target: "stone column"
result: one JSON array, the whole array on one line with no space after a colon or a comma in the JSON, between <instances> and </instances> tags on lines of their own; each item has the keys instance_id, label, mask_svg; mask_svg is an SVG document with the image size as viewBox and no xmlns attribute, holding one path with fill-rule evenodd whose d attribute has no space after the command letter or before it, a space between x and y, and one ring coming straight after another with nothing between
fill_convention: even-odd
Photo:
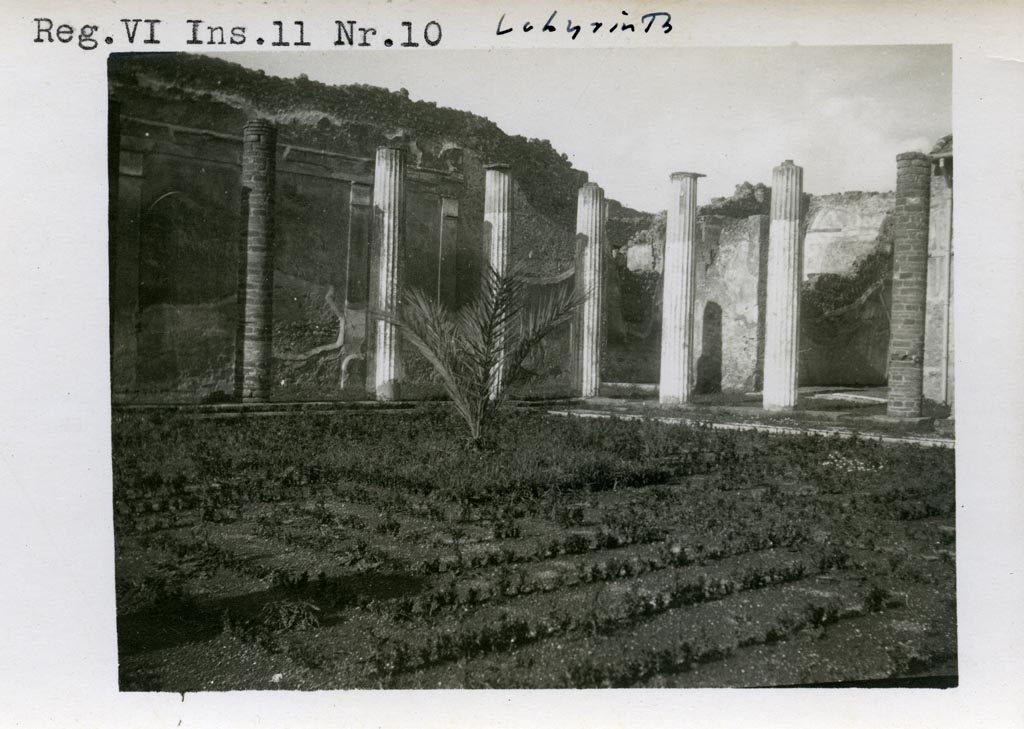
<instances>
[{"instance_id":1,"label":"stone column","mask_svg":"<svg viewBox=\"0 0 1024 729\"><path fill-rule=\"evenodd\" d=\"M677 171L671 175L672 197L667 212L663 275L662 333L659 387L659 403L667 405L688 403L693 387L692 375L693 323L697 208L696 203L697 181L703 174Z\"/></svg>"},{"instance_id":2,"label":"stone column","mask_svg":"<svg viewBox=\"0 0 1024 729\"><path fill-rule=\"evenodd\" d=\"M767 410L792 409L796 406L799 345L799 314L803 251L801 232L802 179L803 169L787 159L773 170L765 313L765 345L763 387L763 407Z\"/></svg>"},{"instance_id":3,"label":"stone column","mask_svg":"<svg viewBox=\"0 0 1024 729\"><path fill-rule=\"evenodd\" d=\"M587 298L583 306L581 321L580 368L581 393L584 398L596 397L599 391L600 379L600 351L603 298L602 286L604 261L604 190L595 183L587 183L579 189L577 215L577 234L582 250L582 282Z\"/></svg>"},{"instance_id":4,"label":"stone column","mask_svg":"<svg viewBox=\"0 0 1024 729\"><path fill-rule=\"evenodd\" d=\"M500 276L509 274L511 263L512 228L512 180L509 165L495 164L485 167L484 226L488 236L488 263ZM502 344L498 361L498 367L491 385L491 399L496 398L502 387L505 376L503 361L504 348Z\"/></svg>"},{"instance_id":5,"label":"stone column","mask_svg":"<svg viewBox=\"0 0 1024 729\"><path fill-rule=\"evenodd\" d=\"M274 199L276 156L276 128L269 121L258 119L246 123L243 134L242 179L242 210L245 228L244 254L241 258L238 295L239 329L236 347L235 387L237 396L244 402L259 402L269 400L272 378L272 352L274 265Z\"/></svg>"},{"instance_id":6,"label":"stone column","mask_svg":"<svg viewBox=\"0 0 1024 729\"><path fill-rule=\"evenodd\" d=\"M373 220L370 307L371 313L397 314L402 282L401 252L404 246L405 172L404 152L400 148L380 147L376 154L373 194ZM372 373L373 381L372 389L378 400L393 400L400 397L400 359L397 327L389 321L376 319L374 328Z\"/></svg>"},{"instance_id":7,"label":"stone column","mask_svg":"<svg viewBox=\"0 0 1024 729\"><path fill-rule=\"evenodd\" d=\"M952 309L952 194L952 157L939 156L932 159L928 245L923 377L923 394L926 399L949 405L953 402L954 360Z\"/></svg>"},{"instance_id":8,"label":"stone column","mask_svg":"<svg viewBox=\"0 0 1024 729\"><path fill-rule=\"evenodd\" d=\"M897 155L897 185L894 218L892 309L890 323L887 414L896 417L919 417L922 413L924 345L931 167L930 157L917 151Z\"/></svg>"}]
</instances>

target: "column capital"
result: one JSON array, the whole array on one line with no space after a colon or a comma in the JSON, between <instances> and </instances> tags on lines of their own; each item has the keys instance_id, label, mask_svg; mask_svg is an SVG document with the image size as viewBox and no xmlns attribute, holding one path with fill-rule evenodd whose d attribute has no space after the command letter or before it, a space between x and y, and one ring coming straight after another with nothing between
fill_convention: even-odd
<instances>
[{"instance_id":1,"label":"column capital","mask_svg":"<svg viewBox=\"0 0 1024 729\"><path fill-rule=\"evenodd\" d=\"M674 180L687 178L694 179L705 177L707 176L702 173L681 171L677 171L670 174L670 180Z\"/></svg>"},{"instance_id":2,"label":"column capital","mask_svg":"<svg viewBox=\"0 0 1024 729\"><path fill-rule=\"evenodd\" d=\"M501 172L511 172L511 165L507 163L499 162L493 162L495 163L490 163L483 166L485 170L492 171L490 170Z\"/></svg>"},{"instance_id":3,"label":"column capital","mask_svg":"<svg viewBox=\"0 0 1024 729\"><path fill-rule=\"evenodd\" d=\"M898 154L896 158L897 162L908 160L917 160L930 161L932 157L924 152L916 151L910 151Z\"/></svg>"}]
</instances>

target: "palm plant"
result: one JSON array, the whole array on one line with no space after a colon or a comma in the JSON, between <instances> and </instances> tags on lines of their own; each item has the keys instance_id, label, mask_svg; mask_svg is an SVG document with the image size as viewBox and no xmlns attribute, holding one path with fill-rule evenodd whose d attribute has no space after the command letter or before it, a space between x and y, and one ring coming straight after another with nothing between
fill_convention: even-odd
<instances>
[{"instance_id":1,"label":"palm plant","mask_svg":"<svg viewBox=\"0 0 1024 729\"><path fill-rule=\"evenodd\" d=\"M454 312L416 288L406 291L399 316L387 317L431 365L441 381L456 410L468 427L473 444L479 447L485 429L506 398L510 387L526 379L530 374L525 366L528 357L544 338L572 319L585 299L585 293L577 293L572 285L562 285L554 292L528 307L525 301L525 280L518 269L503 275L489 267L483 274L479 293L475 301Z\"/></svg>"}]
</instances>

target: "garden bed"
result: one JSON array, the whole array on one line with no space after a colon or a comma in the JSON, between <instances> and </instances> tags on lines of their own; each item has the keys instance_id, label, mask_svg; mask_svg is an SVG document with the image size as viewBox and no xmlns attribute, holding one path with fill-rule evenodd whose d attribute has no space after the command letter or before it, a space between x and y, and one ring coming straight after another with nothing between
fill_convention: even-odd
<instances>
[{"instance_id":1,"label":"garden bed","mask_svg":"<svg viewBox=\"0 0 1024 729\"><path fill-rule=\"evenodd\" d=\"M118 413L113 420L116 573L121 686L126 690L298 689L472 687L767 686L956 675L954 452L950 450L811 436L785 436L640 421L566 419L523 410L502 415L482 450L471 446L445 405L387 414L355 411L212 419Z\"/></svg>"}]
</instances>

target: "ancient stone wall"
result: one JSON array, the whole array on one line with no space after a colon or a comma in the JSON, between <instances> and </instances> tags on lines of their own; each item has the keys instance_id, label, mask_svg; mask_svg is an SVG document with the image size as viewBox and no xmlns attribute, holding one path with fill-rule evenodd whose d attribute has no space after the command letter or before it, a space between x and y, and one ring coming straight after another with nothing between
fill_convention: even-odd
<instances>
[{"instance_id":1,"label":"ancient stone wall","mask_svg":"<svg viewBox=\"0 0 1024 729\"><path fill-rule=\"evenodd\" d=\"M698 238L694 324L696 393L760 390L764 349L764 311L769 222L767 215L755 215L741 219L707 215L702 221Z\"/></svg>"},{"instance_id":2,"label":"ancient stone wall","mask_svg":"<svg viewBox=\"0 0 1024 729\"><path fill-rule=\"evenodd\" d=\"M243 208L241 128L237 136L140 119L130 101L119 105L115 221L112 239L112 384L118 400L227 400L235 395L239 311L235 293L245 256L239 242L247 236ZM316 399L363 395L374 161L337 152L300 147L283 136L276 151L272 319L273 399ZM405 209L404 284L425 290L452 307L463 305L476 295L483 260L483 163L477 154L467 153L451 169L409 168ZM513 199L515 226L512 255L531 279L530 294L533 301L549 293L554 286L573 282L574 236L571 226L538 210L517 181ZM549 341L533 364L538 374L567 383L571 350L568 327ZM422 385L420 393L438 389L426 362L403 348L403 377Z\"/></svg>"},{"instance_id":3,"label":"ancient stone wall","mask_svg":"<svg viewBox=\"0 0 1024 729\"><path fill-rule=\"evenodd\" d=\"M804 247L804 278L808 279L821 274L845 274L850 272L856 262L875 250L879 231L886 217L892 210L895 202L894 193L858 192L845 192L831 195L811 196L806 213Z\"/></svg>"},{"instance_id":4,"label":"ancient stone wall","mask_svg":"<svg viewBox=\"0 0 1024 729\"><path fill-rule=\"evenodd\" d=\"M112 275L114 317L112 358L114 394L120 399L166 400L231 398L234 390L238 312L235 293L243 260L239 239L244 235L241 137L141 120L130 115L131 105L122 104L118 221L111 244L119 254ZM272 329L273 355L273 398L336 397L341 391L342 361L362 352L366 320L372 160L292 146L283 139L276 154ZM409 233L407 281L455 303L455 264L460 244L459 201L467 192L459 173L421 168L410 171L406 223ZM346 385L361 394L363 374L355 361Z\"/></svg>"},{"instance_id":5,"label":"ancient stone wall","mask_svg":"<svg viewBox=\"0 0 1024 729\"><path fill-rule=\"evenodd\" d=\"M721 198L702 208L702 254L711 259L717 240L734 259L735 271L719 262L699 270L696 295L703 300L723 304L723 327L731 328L739 339L734 344L723 334L722 387L727 390L752 390L761 387L760 360L750 355L750 343L758 340L753 323L759 314L756 292L764 293L764 282L754 270L757 251L750 247L744 222L752 218L744 213L769 209L771 188L743 184L732 198ZM888 251L892 243L884 230L894 203L894 194L857 192L806 197L804 220L804 291L822 276L851 276L860 262L877 251ZM834 327L821 327L815 319L801 319L799 384L860 385L884 384L886 379L888 336L888 288L884 286L842 317L843 336L832 336ZM618 288L638 293L609 297L609 305L660 315L657 299L661 290L643 283L646 278L655 279L660 272L664 243L664 215L652 217L649 227L636 233L620 253ZM643 372L643 359L659 349L656 341L638 338L611 351L618 365L613 370L618 378L630 378L629 364L635 364L637 373ZM697 380L698 391L713 389L718 380L718 357L705 357ZM707 313L710 332L717 328L717 309L711 307ZM705 313L698 307L694 326L701 328ZM634 382L655 381L638 374ZM702 337L694 334L699 349ZM752 317L748 306L756 307ZM639 295L640 301L628 300Z\"/></svg>"}]
</instances>

